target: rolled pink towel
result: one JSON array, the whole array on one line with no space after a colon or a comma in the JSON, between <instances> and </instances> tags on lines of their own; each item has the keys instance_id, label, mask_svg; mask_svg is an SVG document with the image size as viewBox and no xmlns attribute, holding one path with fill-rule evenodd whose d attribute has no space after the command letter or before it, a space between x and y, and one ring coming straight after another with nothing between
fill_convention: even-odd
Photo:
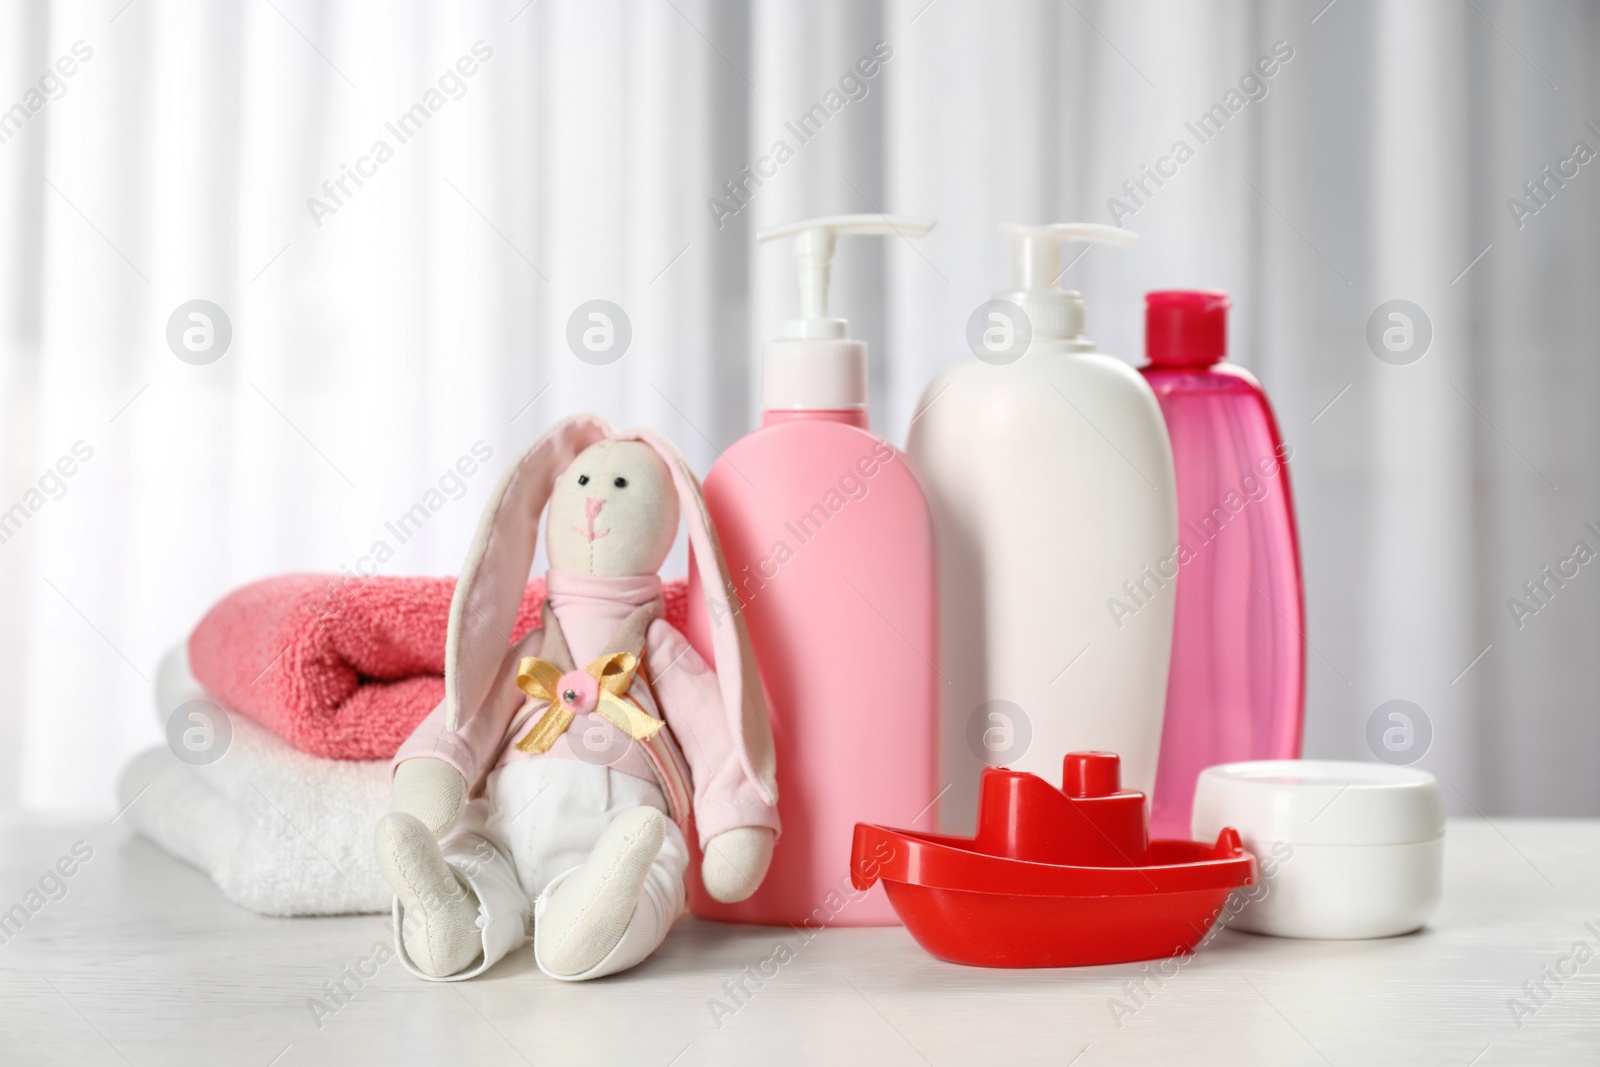
<instances>
[{"instance_id":1,"label":"rolled pink towel","mask_svg":"<svg viewBox=\"0 0 1600 1067\"><path fill-rule=\"evenodd\" d=\"M295 574L264 579L229 593L208 612L189 638L188 649L192 674L215 700L312 755L345 760L388 759L442 699L445 644L455 578L397 577L351 578L343 575ZM545 594L543 578L529 581L510 641L518 640L537 626ZM687 607L684 581L664 583L666 620L683 630Z\"/></svg>"}]
</instances>

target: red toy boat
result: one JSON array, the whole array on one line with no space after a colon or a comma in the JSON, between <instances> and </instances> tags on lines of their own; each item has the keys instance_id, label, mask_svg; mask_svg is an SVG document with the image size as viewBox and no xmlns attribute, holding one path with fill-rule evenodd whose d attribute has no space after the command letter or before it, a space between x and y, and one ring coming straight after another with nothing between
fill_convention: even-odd
<instances>
[{"instance_id":1,"label":"red toy boat","mask_svg":"<svg viewBox=\"0 0 1600 1067\"><path fill-rule=\"evenodd\" d=\"M891 904L918 943L936 957L963 964L998 967L1058 967L1120 963L1179 955L1192 951L1221 914L1230 891L1255 881L1255 862L1232 827L1223 829L1214 845L1178 840L1148 840L1144 794L1120 789L1120 757L1105 752L1075 752L1064 757L1064 785L1060 791L1035 775L991 767L982 772L978 836L961 838L856 824L851 870L852 883L863 892L881 878Z\"/></svg>"}]
</instances>

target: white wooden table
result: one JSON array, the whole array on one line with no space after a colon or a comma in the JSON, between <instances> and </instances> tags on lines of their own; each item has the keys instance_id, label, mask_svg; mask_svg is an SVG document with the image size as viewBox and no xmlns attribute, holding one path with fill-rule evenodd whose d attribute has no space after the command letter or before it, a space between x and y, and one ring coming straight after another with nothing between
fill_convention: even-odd
<instances>
[{"instance_id":1,"label":"white wooden table","mask_svg":"<svg viewBox=\"0 0 1600 1067\"><path fill-rule=\"evenodd\" d=\"M424 984L373 953L392 944L383 918L271 919L244 912L223 899L208 879L117 824L0 820L0 910L11 908L80 840L94 852L44 905L0 949L0 1064L136 1065L471 1064L612 1063L660 1067L702 1064L956 1064L960 1063L1376 1065L1600 1064L1600 821L1458 821L1450 823L1443 906L1426 932L1394 940L1338 943L1280 940L1224 931L1169 980L1133 1001L1127 991L1140 965L1045 971L992 971L944 964L924 954L901 929L826 930L806 944L791 930L684 921L655 957L629 974L589 984L558 984L537 972L526 948L477 981ZM736 1000L723 984L769 959L784 940L795 956ZM342 977L349 997L318 1013L310 1005ZM1516 996L1536 1009L1516 1026L1509 1003ZM1529 999L1523 983L1542 983L1548 992Z\"/></svg>"}]
</instances>

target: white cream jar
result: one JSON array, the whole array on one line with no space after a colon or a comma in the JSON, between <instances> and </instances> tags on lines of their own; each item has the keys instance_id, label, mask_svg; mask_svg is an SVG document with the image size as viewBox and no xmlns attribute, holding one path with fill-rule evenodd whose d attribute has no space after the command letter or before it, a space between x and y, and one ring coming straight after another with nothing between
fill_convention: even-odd
<instances>
[{"instance_id":1,"label":"white cream jar","mask_svg":"<svg viewBox=\"0 0 1600 1067\"><path fill-rule=\"evenodd\" d=\"M1436 908L1441 892L1444 820L1436 778L1426 772L1410 768L1363 762L1287 760L1233 763L1209 767L1199 775L1190 823L1193 839L1213 841L1224 826L1234 827L1261 864L1261 884L1250 891L1251 901L1229 925L1234 929L1281 937L1327 939L1377 938L1409 933L1423 926Z\"/></svg>"}]
</instances>

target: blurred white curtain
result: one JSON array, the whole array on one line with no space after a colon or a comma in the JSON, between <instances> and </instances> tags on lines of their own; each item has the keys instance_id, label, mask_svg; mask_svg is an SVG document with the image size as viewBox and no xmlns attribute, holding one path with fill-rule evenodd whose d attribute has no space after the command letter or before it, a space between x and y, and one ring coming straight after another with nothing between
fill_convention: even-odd
<instances>
[{"instance_id":1,"label":"blurred white curtain","mask_svg":"<svg viewBox=\"0 0 1600 1067\"><path fill-rule=\"evenodd\" d=\"M702 470L755 419L759 345L794 301L789 250L751 244L757 227L814 213L893 210L941 220L923 241L845 241L835 271L835 306L872 345L875 424L900 442L928 377L962 355L967 314L1006 278L1002 221L1110 220L1107 202L1151 165L1280 41L1293 51L1253 99L1125 219L1140 245L1084 255L1064 280L1085 292L1102 349L1137 359L1146 289L1214 285L1234 294L1233 356L1264 379L1291 445L1307 575L1311 652L1306 753L1365 759L1368 716L1392 698L1421 706L1434 731L1428 756L1455 812L1600 814L1598 685L1600 581L1586 566L1517 627L1506 602L1600 523L1595 216L1600 170L1585 165L1518 227L1505 202L1583 141L1600 151L1593 68L1600 14L1580 2L1006 2L919 0L741 5L694 0L437 4L306 0L35 2L0 7L0 108L21 101L27 118L0 129L0 509L45 500L0 546L0 807L107 807L115 770L158 735L147 684L159 659L227 589L274 572L368 568L375 541L395 549L379 573L453 573L499 467L559 415L585 409L668 432ZM1368 315L1391 298L1416 302L1433 325L1430 351L1407 367L1380 363L1365 342ZM196 298L222 306L234 332L226 355L204 367L179 361L165 339L172 311ZM567 318L593 298L623 307L634 335L621 361L595 367L568 350ZM385 530L481 441L495 456L404 545ZM817 135L800 145L788 127L879 46L889 57ZM440 106L404 144L388 127L432 89ZM781 139L795 152L758 186L743 177ZM79 441L93 456L48 476ZM393 158L362 163L382 138Z\"/></svg>"}]
</instances>

